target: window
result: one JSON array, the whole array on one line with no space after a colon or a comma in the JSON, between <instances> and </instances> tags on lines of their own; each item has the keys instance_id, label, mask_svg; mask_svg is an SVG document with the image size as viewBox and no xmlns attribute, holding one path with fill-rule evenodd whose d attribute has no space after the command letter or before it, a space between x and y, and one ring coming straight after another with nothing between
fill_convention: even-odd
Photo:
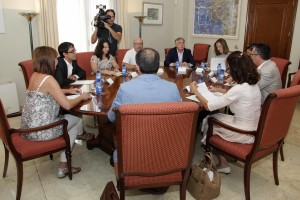
<instances>
[{"instance_id":1,"label":"window","mask_svg":"<svg viewBox=\"0 0 300 200\"><path fill-rule=\"evenodd\" d=\"M57 0L57 15L58 27L59 43L67 41L73 43L78 51L78 52L93 51L96 45L91 45L90 38L94 30L92 23L94 16L98 13L99 9L96 9L96 5L103 4L101 5L106 5L106 9L114 9L115 5L115 0Z\"/></svg>"}]
</instances>

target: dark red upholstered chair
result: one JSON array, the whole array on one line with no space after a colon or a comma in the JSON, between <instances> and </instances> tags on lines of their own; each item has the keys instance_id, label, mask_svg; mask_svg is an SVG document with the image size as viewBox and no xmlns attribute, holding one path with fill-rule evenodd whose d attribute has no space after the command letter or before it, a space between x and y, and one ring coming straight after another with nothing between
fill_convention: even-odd
<instances>
[{"instance_id":1,"label":"dark red upholstered chair","mask_svg":"<svg viewBox=\"0 0 300 200\"><path fill-rule=\"evenodd\" d=\"M118 154L118 165L115 165L115 168L121 200L125 200L125 189L140 188L151 188L175 185L180 185L180 199L183 200L186 198L186 189L188 177L194 151L195 137L199 105L193 102L172 102L168 103L131 104L123 105L116 109L116 143Z\"/></svg>"},{"instance_id":2,"label":"dark red upholstered chair","mask_svg":"<svg viewBox=\"0 0 300 200\"><path fill-rule=\"evenodd\" d=\"M126 53L129 49L117 49L116 52L116 61L119 66L120 71L122 68L122 62L124 57Z\"/></svg>"},{"instance_id":3,"label":"dark red upholstered chair","mask_svg":"<svg viewBox=\"0 0 300 200\"><path fill-rule=\"evenodd\" d=\"M91 58L93 54L93 52L78 52L80 53L76 53L76 57L77 63L80 67L86 71L86 73L87 77L91 75L92 74L91 63L90 65Z\"/></svg>"},{"instance_id":4,"label":"dark red upholstered chair","mask_svg":"<svg viewBox=\"0 0 300 200\"><path fill-rule=\"evenodd\" d=\"M207 62L208 54L210 46L209 44L195 43L194 46L193 53L193 57L196 63L196 65L198 65L204 60L206 62Z\"/></svg>"},{"instance_id":5,"label":"dark red upholstered chair","mask_svg":"<svg viewBox=\"0 0 300 200\"><path fill-rule=\"evenodd\" d=\"M285 88L286 84L286 80L287 76L288 67L291 63L290 61L285 59L274 57L272 57L271 60L276 63L277 66L279 70L281 76L282 82L282 88Z\"/></svg>"},{"instance_id":6,"label":"dark red upholstered chair","mask_svg":"<svg viewBox=\"0 0 300 200\"><path fill-rule=\"evenodd\" d=\"M3 143L5 152L5 157L3 174L3 178L5 178L7 173L8 164L9 156L9 151L14 158L16 162L17 170L17 185L16 200L19 200L21 196L23 179L23 162L41 157L65 150L67 159L68 166L68 170L71 171L71 153L69 137L67 130L67 124L68 122L64 119L51 124L36 128L28 129L14 129L9 126L2 103L0 98L0 137ZM63 125L63 135L60 137L52 140L46 141L32 141L24 139L21 136L22 133L32 132L37 131L49 129L59 125ZM70 180L72 180L72 173L68 174Z\"/></svg>"},{"instance_id":7,"label":"dark red upholstered chair","mask_svg":"<svg viewBox=\"0 0 300 200\"><path fill-rule=\"evenodd\" d=\"M27 87L28 89L29 82L31 77L33 73L33 67L32 60L25 60L27 61L23 61L18 64L21 67L23 74L25 82L26 89Z\"/></svg>"},{"instance_id":8,"label":"dark red upholstered chair","mask_svg":"<svg viewBox=\"0 0 300 200\"><path fill-rule=\"evenodd\" d=\"M165 58L166 58L168 53L171 48L165 48L164 50L165 54Z\"/></svg>"},{"instance_id":9,"label":"dark red upholstered chair","mask_svg":"<svg viewBox=\"0 0 300 200\"><path fill-rule=\"evenodd\" d=\"M273 153L273 169L275 184L279 186L278 173L278 153L285 137L288 133L289 128L300 93L300 85L292 87L278 90L268 96L263 105L258 127L256 131L246 131L235 128L223 123L212 117L208 118L209 128L206 142L209 148L210 146L219 153L228 156L245 163L244 170L244 187L246 200L250 200L250 181L251 165L255 162L268 155ZM229 142L216 135L212 135L213 129L213 125L217 125L230 130L244 134L250 134L254 136L255 140L253 144L245 144Z\"/></svg>"}]
</instances>

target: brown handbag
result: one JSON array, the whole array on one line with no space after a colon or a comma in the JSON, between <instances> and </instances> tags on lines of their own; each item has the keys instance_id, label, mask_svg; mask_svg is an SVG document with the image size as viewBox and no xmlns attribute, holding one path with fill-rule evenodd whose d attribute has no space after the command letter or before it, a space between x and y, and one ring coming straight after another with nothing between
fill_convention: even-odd
<instances>
[{"instance_id":1,"label":"brown handbag","mask_svg":"<svg viewBox=\"0 0 300 200\"><path fill-rule=\"evenodd\" d=\"M102 194L100 198L100 200L120 200L118 194L114 185L112 181L111 181L107 183L104 190L103 190Z\"/></svg>"},{"instance_id":2,"label":"brown handbag","mask_svg":"<svg viewBox=\"0 0 300 200\"><path fill-rule=\"evenodd\" d=\"M190 176L188 182L187 189L194 198L198 200L200 199L202 200L206 200L215 198L219 196L220 192L221 181L219 173L217 171L213 161L212 154L211 152L206 152L200 161L201 162L197 165L193 165L192 167ZM213 178L212 181L210 181L208 173L211 170L210 174L213 174Z\"/></svg>"}]
</instances>

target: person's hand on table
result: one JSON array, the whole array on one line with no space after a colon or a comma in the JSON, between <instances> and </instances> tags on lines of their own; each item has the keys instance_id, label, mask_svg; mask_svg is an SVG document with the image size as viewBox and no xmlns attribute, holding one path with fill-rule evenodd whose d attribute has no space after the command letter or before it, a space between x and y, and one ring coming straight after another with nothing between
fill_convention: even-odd
<instances>
[{"instance_id":1,"label":"person's hand on table","mask_svg":"<svg viewBox=\"0 0 300 200\"><path fill-rule=\"evenodd\" d=\"M191 92L195 94L198 93L197 87L197 83L194 81L190 84L190 88Z\"/></svg>"},{"instance_id":2,"label":"person's hand on table","mask_svg":"<svg viewBox=\"0 0 300 200\"><path fill-rule=\"evenodd\" d=\"M77 88L70 88L68 91L69 94L75 94L73 95L80 94L81 94L81 90Z\"/></svg>"},{"instance_id":3,"label":"person's hand on table","mask_svg":"<svg viewBox=\"0 0 300 200\"><path fill-rule=\"evenodd\" d=\"M86 92L82 92L84 93L81 93L80 97L83 101L90 100L92 98L90 94L91 93Z\"/></svg>"},{"instance_id":4,"label":"person's hand on table","mask_svg":"<svg viewBox=\"0 0 300 200\"><path fill-rule=\"evenodd\" d=\"M73 75L69 76L68 78L74 81L78 80L77 79L77 76Z\"/></svg>"}]
</instances>

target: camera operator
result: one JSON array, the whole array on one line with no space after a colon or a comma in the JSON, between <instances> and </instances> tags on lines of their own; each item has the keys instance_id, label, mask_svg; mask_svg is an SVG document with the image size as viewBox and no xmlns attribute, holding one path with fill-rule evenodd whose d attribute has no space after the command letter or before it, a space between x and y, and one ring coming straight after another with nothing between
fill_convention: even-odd
<instances>
[{"instance_id":1,"label":"camera operator","mask_svg":"<svg viewBox=\"0 0 300 200\"><path fill-rule=\"evenodd\" d=\"M119 43L122 37L122 27L119 25L114 23L115 18L115 14L114 10L110 9L109 9L105 11L106 16L107 15L111 17L105 21L103 21L104 25L104 28L99 28L96 26L95 25L95 30L91 37L91 43L94 44L97 40L106 39L110 42L110 54L113 56L115 56L115 50L116 52L118 41Z\"/></svg>"}]
</instances>

